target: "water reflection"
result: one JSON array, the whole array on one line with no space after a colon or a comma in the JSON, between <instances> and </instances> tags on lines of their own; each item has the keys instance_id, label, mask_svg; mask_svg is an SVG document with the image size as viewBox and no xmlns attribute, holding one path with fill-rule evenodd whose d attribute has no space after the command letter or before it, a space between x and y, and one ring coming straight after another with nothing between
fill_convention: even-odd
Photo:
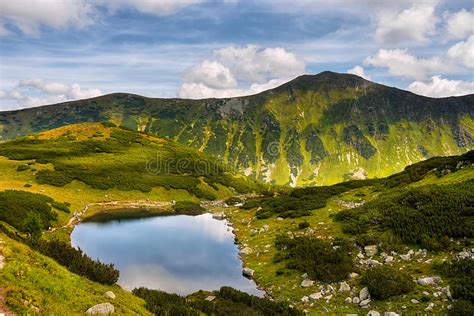
<instances>
[{"instance_id":1,"label":"water reflection","mask_svg":"<svg viewBox=\"0 0 474 316\"><path fill-rule=\"evenodd\" d=\"M73 246L82 248L86 254L107 263L113 263L120 271L119 284L125 288L130 289L141 286L182 294L190 294L200 289L209 290L215 290L225 285L256 295L261 295L254 283L241 275L241 263L237 254L238 250L233 241L233 234L229 232L225 222L216 220L209 214L204 214L196 217L182 215L174 216L151 217L139 219L115 220L100 223L92 222L82 223L75 228L71 236Z\"/></svg>"}]
</instances>

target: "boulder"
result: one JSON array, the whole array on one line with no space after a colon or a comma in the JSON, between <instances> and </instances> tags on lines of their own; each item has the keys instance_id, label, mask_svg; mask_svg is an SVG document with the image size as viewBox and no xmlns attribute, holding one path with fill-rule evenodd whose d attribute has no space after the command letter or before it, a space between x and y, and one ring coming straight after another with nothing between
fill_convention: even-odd
<instances>
[{"instance_id":1,"label":"boulder","mask_svg":"<svg viewBox=\"0 0 474 316\"><path fill-rule=\"evenodd\" d=\"M249 247L245 247L241 249L240 252L241 255L248 255L253 253L253 250Z\"/></svg>"},{"instance_id":2,"label":"boulder","mask_svg":"<svg viewBox=\"0 0 474 316\"><path fill-rule=\"evenodd\" d=\"M364 247L364 250L367 256L371 257L375 255L376 254L378 250L377 245L368 245Z\"/></svg>"},{"instance_id":3,"label":"boulder","mask_svg":"<svg viewBox=\"0 0 474 316\"><path fill-rule=\"evenodd\" d=\"M386 264L390 263L394 261L394 257L389 255L390 256L385 257L385 260L384 260Z\"/></svg>"},{"instance_id":4,"label":"boulder","mask_svg":"<svg viewBox=\"0 0 474 316\"><path fill-rule=\"evenodd\" d=\"M116 296L112 291L108 291L104 293L104 296L110 299L115 299L116 297Z\"/></svg>"},{"instance_id":5,"label":"boulder","mask_svg":"<svg viewBox=\"0 0 474 316\"><path fill-rule=\"evenodd\" d=\"M359 277L359 274L358 274L354 272L353 272L349 274L349 278L351 279L355 279L355 278Z\"/></svg>"},{"instance_id":6,"label":"boulder","mask_svg":"<svg viewBox=\"0 0 474 316\"><path fill-rule=\"evenodd\" d=\"M362 301L366 300L370 298L370 294L368 289L369 288L365 287L362 289L361 290L359 294L359 298L361 302Z\"/></svg>"},{"instance_id":7,"label":"boulder","mask_svg":"<svg viewBox=\"0 0 474 316\"><path fill-rule=\"evenodd\" d=\"M435 306L434 303L430 302L428 306L423 310L428 311L432 311L434 306Z\"/></svg>"},{"instance_id":8,"label":"boulder","mask_svg":"<svg viewBox=\"0 0 474 316\"><path fill-rule=\"evenodd\" d=\"M360 302L360 301L359 297L355 297L352 299L352 303L355 304L359 304Z\"/></svg>"},{"instance_id":9,"label":"boulder","mask_svg":"<svg viewBox=\"0 0 474 316\"><path fill-rule=\"evenodd\" d=\"M367 316L380 316L380 313L378 311L372 310L368 312Z\"/></svg>"},{"instance_id":10,"label":"boulder","mask_svg":"<svg viewBox=\"0 0 474 316\"><path fill-rule=\"evenodd\" d=\"M315 292L317 293L313 293L309 295L309 300L312 301L316 301L323 297L321 293L322 292Z\"/></svg>"},{"instance_id":11,"label":"boulder","mask_svg":"<svg viewBox=\"0 0 474 316\"><path fill-rule=\"evenodd\" d=\"M436 284L436 282L441 280L442 279L438 276L434 276L434 277L421 278L417 279L417 281L416 282L421 285L431 285Z\"/></svg>"},{"instance_id":12,"label":"boulder","mask_svg":"<svg viewBox=\"0 0 474 316\"><path fill-rule=\"evenodd\" d=\"M114 313L114 309L115 310L113 305L109 303L100 303L102 304L98 304L91 307L86 311L86 314L99 315L108 315Z\"/></svg>"},{"instance_id":13,"label":"boulder","mask_svg":"<svg viewBox=\"0 0 474 316\"><path fill-rule=\"evenodd\" d=\"M216 212L218 213L213 213L212 216L214 219L218 219L221 220L225 218L225 216L224 212Z\"/></svg>"},{"instance_id":14,"label":"boulder","mask_svg":"<svg viewBox=\"0 0 474 316\"><path fill-rule=\"evenodd\" d=\"M361 300L361 302L359 304L360 307L367 307L371 301L370 299L364 299L366 300Z\"/></svg>"},{"instance_id":15,"label":"boulder","mask_svg":"<svg viewBox=\"0 0 474 316\"><path fill-rule=\"evenodd\" d=\"M242 271L242 275L248 278L252 278L254 274L254 270L251 269L247 267L244 267Z\"/></svg>"},{"instance_id":16,"label":"boulder","mask_svg":"<svg viewBox=\"0 0 474 316\"><path fill-rule=\"evenodd\" d=\"M314 281L313 281L309 279L305 279L302 281L300 286L304 288L310 287L314 285Z\"/></svg>"},{"instance_id":17,"label":"boulder","mask_svg":"<svg viewBox=\"0 0 474 316\"><path fill-rule=\"evenodd\" d=\"M411 299L410 302L413 304L418 304L419 302L419 301L415 299Z\"/></svg>"},{"instance_id":18,"label":"boulder","mask_svg":"<svg viewBox=\"0 0 474 316\"><path fill-rule=\"evenodd\" d=\"M303 296L301 299L302 302L304 303L309 302L309 300L308 296Z\"/></svg>"},{"instance_id":19,"label":"boulder","mask_svg":"<svg viewBox=\"0 0 474 316\"><path fill-rule=\"evenodd\" d=\"M205 299L205 300L210 302L211 301L215 300L216 297L211 295L209 297L208 295Z\"/></svg>"},{"instance_id":20,"label":"boulder","mask_svg":"<svg viewBox=\"0 0 474 316\"><path fill-rule=\"evenodd\" d=\"M349 292L351 289L349 285L345 281L340 283L339 292Z\"/></svg>"},{"instance_id":21,"label":"boulder","mask_svg":"<svg viewBox=\"0 0 474 316\"><path fill-rule=\"evenodd\" d=\"M343 301L347 304L351 304L352 302L352 298L351 297L348 297Z\"/></svg>"}]
</instances>

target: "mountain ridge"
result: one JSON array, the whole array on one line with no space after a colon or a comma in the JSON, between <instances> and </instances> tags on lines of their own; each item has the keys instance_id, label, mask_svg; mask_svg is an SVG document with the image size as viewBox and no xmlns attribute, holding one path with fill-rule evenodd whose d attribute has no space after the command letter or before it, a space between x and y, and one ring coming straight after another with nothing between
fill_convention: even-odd
<instances>
[{"instance_id":1,"label":"mountain ridge","mask_svg":"<svg viewBox=\"0 0 474 316\"><path fill-rule=\"evenodd\" d=\"M428 98L406 91L371 82L355 75L324 72L315 75L303 75L278 87L254 95L231 98L216 98L193 100L175 98L169 99L150 98L126 93L116 93L89 99L68 102L15 111L0 112L0 141L79 122L101 122L106 121L160 137L168 138L220 158L245 174L270 183L295 186L331 184L351 179L381 177L400 171L405 166L432 156L460 154L473 148L474 138L474 95L443 98Z\"/></svg>"}]
</instances>

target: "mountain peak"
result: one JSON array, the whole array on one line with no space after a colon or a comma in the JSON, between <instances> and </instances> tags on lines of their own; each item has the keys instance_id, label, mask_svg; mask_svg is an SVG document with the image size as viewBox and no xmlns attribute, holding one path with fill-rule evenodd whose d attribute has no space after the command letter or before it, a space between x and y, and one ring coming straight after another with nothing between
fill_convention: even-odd
<instances>
[{"instance_id":1,"label":"mountain peak","mask_svg":"<svg viewBox=\"0 0 474 316\"><path fill-rule=\"evenodd\" d=\"M376 84L356 75L344 73L338 73L330 71L324 71L317 74L307 74L299 76L292 80L276 88L277 91L290 89L291 90L297 89L306 91L309 90L320 90L350 87L366 87Z\"/></svg>"}]
</instances>

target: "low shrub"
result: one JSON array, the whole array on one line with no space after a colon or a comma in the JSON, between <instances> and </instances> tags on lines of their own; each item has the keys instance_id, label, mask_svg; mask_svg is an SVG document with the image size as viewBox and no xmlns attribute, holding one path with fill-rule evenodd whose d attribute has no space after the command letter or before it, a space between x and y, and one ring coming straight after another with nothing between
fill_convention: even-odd
<instances>
[{"instance_id":1,"label":"low shrub","mask_svg":"<svg viewBox=\"0 0 474 316\"><path fill-rule=\"evenodd\" d=\"M298 227L300 230L310 227L310 224L306 221L302 222L301 221L298 225Z\"/></svg>"},{"instance_id":2,"label":"low shrub","mask_svg":"<svg viewBox=\"0 0 474 316\"><path fill-rule=\"evenodd\" d=\"M333 282L340 281L346 278L349 273L353 271L354 267L350 253L353 248L347 240L335 241L332 245L330 242L315 238L309 237L299 237L292 239L285 236L278 236L275 243L276 247L279 251L275 256L274 261L288 260L287 267L293 269L306 273L312 278L320 280L324 282ZM337 246L335 250L333 246Z\"/></svg>"},{"instance_id":3,"label":"low shrub","mask_svg":"<svg viewBox=\"0 0 474 316\"><path fill-rule=\"evenodd\" d=\"M205 208L201 207L199 203L184 201L179 201L181 202L176 202L172 207L176 214L190 215L194 216L196 215L200 215L206 212Z\"/></svg>"},{"instance_id":4,"label":"low shrub","mask_svg":"<svg viewBox=\"0 0 474 316\"><path fill-rule=\"evenodd\" d=\"M62 211L66 213L70 213L70 211L69 206L65 203L64 203L53 201L52 203L51 201L51 206L56 209Z\"/></svg>"},{"instance_id":5,"label":"low shrub","mask_svg":"<svg viewBox=\"0 0 474 316\"><path fill-rule=\"evenodd\" d=\"M16 170L19 171L25 171L30 169L30 166L27 164L21 164L23 165L19 165Z\"/></svg>"},{"instance_id":6,"label":"low shrub","mask_svg":"<svg viewBox=\"0 0 474 316\"><path fill-rule=\"evenodd\" d=\"M380 266L369 269L362 277L361 283L367 286L372 297L379 300L384 300L393 296L409 293L413 290L415 284L410 276L391 267L387 266Z\"/></svg>"},{"instance_id":7,"label":"low shrub","mask_svg":"<svg viewBox=\"0 0 474 316\"><path fill-rule=\"evenodd\" d=\"M85 254L79 249L74 248L67 243L57 240L46 241L40 240L29 241L31 246L43 254L53 259L65 267L72 272L85 277L93 281L108 285L111 285L116 283L119 277L119 271L115 269L113 264L105 264L100 262L99 260L95 261Z\"/></svg>"}]
</instances>

